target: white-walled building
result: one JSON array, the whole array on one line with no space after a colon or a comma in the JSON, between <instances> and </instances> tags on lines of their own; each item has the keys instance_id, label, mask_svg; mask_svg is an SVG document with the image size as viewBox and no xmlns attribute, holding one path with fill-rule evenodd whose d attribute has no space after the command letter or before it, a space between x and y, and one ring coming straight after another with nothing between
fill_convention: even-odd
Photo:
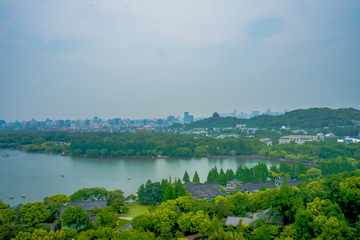
<instances>
[{"instance_id":1,"label":"white-walled building","mask_svg":"<svg viewBox=\"0 0 360 240\"><path fill-rule=\"evenodd\" d=\"M294 142L299 143L301 144L307 141L309 141L318 140L318 136L310 135L290 135L288 136L284 136L280 138L279 143L280 144L286 143L290 143L292 141L296 141Z\"/></svg>"}]
</instances>

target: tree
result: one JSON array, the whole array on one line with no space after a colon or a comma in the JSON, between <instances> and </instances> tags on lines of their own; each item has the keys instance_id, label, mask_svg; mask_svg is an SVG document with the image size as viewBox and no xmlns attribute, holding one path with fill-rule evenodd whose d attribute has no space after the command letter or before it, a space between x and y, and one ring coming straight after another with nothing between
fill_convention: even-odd
<instances>
[{"instance_id":1,"label":"tree","mask_svg":"<svg viewBox=\"0 0 360 240\"><path fill-rule=\"evenodd\" d=\"M175 195L174 187L170 184L169 184L166 189L165 192L165 193L162 199L164 199L161 201L166 201L168 200L175 199L176 196Z\"/></svg>"},{"instance_id":2,"label":"tree","mask_svg":"<svg viewBox=\"0 0 360 240\"><path fill-rule=\"evenodd\" d=\"M273 216L275 216L274 220L280 219L278 218L280 217L275 215L278 211L284 218L284 225L287 225L289 221L293 220L294 214L292 208L296 193L294 192L293 188L286 185L282 186L278 189L271 189L267 192L269 192L268 198L265 203L268 207L272 208L268 211L268 215Z\"/></svg>"},{"instance_id":3,"label":"tree","mask_svg":"<svg viewBox=\"0 0 360 240\"><path fill-rule=\"evenodd\" d=\"M181 181L179 178L178 181L175 181L175 198L182 197L180 196L185 196L187 192L186 191L186 190L181 182Z\"/></svg>"},{"instance_id":4,"label":"tree","mask_svg":"<svg viewBox=\"0 0 360 240\"><path fill-rule=\"evenodd\" d=\"M153 219L154 229L157 234L159 234L163 231L164 227L166 227L170 229L171 232L174 227L178 218L178 214L174 211L168 208L158 208L155 212L152 219Z\"/></svg>"},{"instance_id":5,"label":"tree","mask_svg":"<svg viewBox=\"0 0 360 240\"><path fill-rule=\"evenodd\" d=\"M266 189L263 183L259 190L260 191L266 191Z\"/></svg>"},{"instance_id":6,"label":"tree","mask_svg":"<svg viewBox=\"0 0 360 240\"><path fill-rule=\"evenodd\" d=\"M64 208L66 203L70 202L70 198L63 194L59 194L48 197L45 197L43 201L47 206L51 208L50 213L51 211L51 220L54 220L58 218L60 214L61 209L63 206Z\"/></svg>"},{"instance_id":7,"label":"tree","mask_svg":"<svg viewBox=\"0 0 360 240\"><path fill-rule=\"evenodd\" d=\"M185 233L189 232L191 227L191 219L193 218L194 214L193 212L189 212L189 213L184 214L181 216L179 218L177 222L182 232Z\"/></svg>"},{"instance_id":8,"label":"tree","mask_svg":"<svg viewBox=\"0 0 360 240\"><path fill-rule=\"evenodd\" d=\"M222 229L219 229L218 231L214 233L209 236L209 240L245 240L242 233L240 232L232 232L230 231L226 232Z\"/></svg>"},{"instance_id":9,"label":"tree","mask_svg":"<svg viewBox=\"0 0 360 240\"><path fill-rule=\"evenodd\" d=\"M153 205L159 202L161 202L162 196L162 189L160 183L158 182L152 183L149 179L145 185L143 184L139 187L137 192L138 196L139 202L146 205Z\"/></svg>"},{"instance_id":10,"label":"tree","mask_svg":"<svg viewBox=\"0 0 360 240\"><path fill-rule=\"evenodd\" d=\"M121 212L125 212L129 209L128 208L124 206L124 204L125 198L123 194L125 193L120 190L121 189L115 189L117 190L111 191L109 192L107 198L107 205L109 206L113 206L116 211L120 213Z\"/></svg>"},{"instance_id":11,"label":"tree","mask_svg":"<svg viewBox=\"0 0 360 240\"><path fill-rule=\"evenodd\" d=\"M63 220L61 224L62 224L62 226L70 227L73 223L74 224L76 225L76 229L80 228L79 227L88 223L88 215L86 211L80 206L76 206L78 207L67 207L63 212L61 215L61 217Z\"/></svg>"},{"instance_id":12,"label":"tree","mask_svg":"<svg viewBox=\"0 0 360 240\"><path fill-rule=\"evenodd\" d=\"M310 169L306 171L306 176L309 178L318 178L322 176L322 173L320 169L314 168L310 168Z\"/></svg>"},{"instance_id":13,"label":"tree","mask_svg":"<svg viewBox=\"0 0 360 240\"><path fill-rule=\"evenodd\" d=\"M195 173L193 177L193 181L191 182L198 184L200 183L200 179L198 174L196 170Z\"/></svg>"},{"instance_id":14,"label":"tree","mask_svg":"<svg viewBox=\"0 0 360 240\"><path fill-rule=\"evenodd\" d=\"M4 209L9 208L9 205L4 203L0 197L0 210Z\"/></svg>"},{"instance_id":15,"label":"tree","mask_svg":"<svg viewBox=\"0 0 360 240\"><path fill-rule=\"evenodd\" d=\"M135 202L137 198L134 194L132 194L128 195L125 199L125 201L128 201Z\"/></svg>"},{"instance_id":16,"label":"tree","mask_svg":"<svg viewBox=\"0 0 360 240\"><path fill-rule=\"evenodd\" d=\"M134 229L139 230L146 230L153 231L154 227L152 217L153 219L153 215L151 214L142 214L135 216L135 218L133 220L133 225Z\"/></svg>"},{"instance_id":17,"label":"tree","mask_svg":"<svg viewBox=\"0 0 360 240\"><path fill-rule=\"evenodd\" d=\"M45 197L44 200L44 202L46 205L51 207L56 206L64 207L66 203L70 202L70 198L63 194L57 194L49 197Z\"/></svg>"},{"instance_id":18,"label":"tree","mask_svg":"<svg viewBox=\"0 0 360 240\"><path fill-rule=\"evenodd\" d=\"M301 235L301 239L311 239L315 236L314 233L313 229L314 225L313 220L314 222L314 218L313 216L309 210L302 210L304 211L300 211L296 214L295 219L294 227L297 232L300 237Z\"/></svg>"},{"instance_id":19,"label":"tree","mask_svg":"<svg viewBox=\"0 0 360 240\"><path fill-rule=\"evenodd\" d=\"M182 209L186 211L189 211L192 205L192 201L191 196L185 195L187 196L182 196L177 198L176 200L179 207Z\"/></svg>"},{"instance_id":20,"label":"tree","mask_svg":"<svg viewBox=\"0 0 360 240\"><path fill-rule=\"evenodd\" d=\"M71 202L79 202L84 201L89 199L94 200L102 200L106 199L107 195L108 195L108 191L104 188L96 187L92 187L94 188L86 188L80 189L69 196Z\"/></svg>"},{"instance_id":21,"label":"tree","mask_svg":"<svg viewBox=\"0 0 360 240\"><path fill-rule=\"evenodd\" d=\"M207 232L209 232L208 231L210 227L210 219L208 215L209 214L205 214L204 211L198 211L191 219L191 224L190 231L193 232L198 232L200 236L201 235Z\"/></svg>"},{"instance_id":22,"label":"tree","mask_svg":"<svg viewBox=\"0 0 360 240\"><path fill-rule=\"evenodd\" d=\"M104 227L110 227L114 225L116 221L115 213L106 211L102 211L97 214L98 218L97 217L96 222L99 226Z\"/></svg>"},{"instance_id":23,"label":"tree","mask_svg":"<svg viewBox=\"0 0 360 240\"><path fill-rule=\"evenodd\" d=\"M344 213L347 217L352 219L354 222L356 218L360 213L360 177L356 177L354 176L352 177L346 178L344 182L339 183L340 189L339 203Z\"/></svg>"},{"instance_id":24,"label":"tree","mask_svg":"<svg viewBox=\"0 0 360 240\"><path fill-rule=\"evenodd\" d=\"M0 210L0 225L4 225L8 223L13 219L15 215L15 211L13 210L7 209L4 209Z\"/></svg>"},{"instance_id":25,"label":"tree","mask_svg":"<svg viewBox=\"0 0 360 240\"><path fill-rule=\"evenodd\" d=\"M36 202L32 203L27 203L21 206L20 210L22 217L24 223L27 224L32 227L36 227L40 226L40 223L46 220L48 216L48 215L46 211L46 206L44 203L40 202Z\"/></svg>"},{"instance_id":26,"label":"tree","mask_svg":"<svg viewBox=\"0 0 360 240\"><path fill-rule=\"evenodd\" d=\"M185 184L190 182L190 178L186 170L185 171L183 178L183 181Z\"/></svg>"},{"instance_id":27,"label":"tree","mask_svg":"<svg viewBox=\"0 0 360 240\"><path fill-rule=\"evenodd\" d=\"M119 213L126 213L129 209L128 207L124 205L123 201L119 198L116 198L111 205L115 211L116 210Z\"/></svg>"},{"instance_id":28,"label":"tree","mask_svg":"<svg viewBox=\"0 0 360 240\"><path fill-rule=\"evenodd\" d=\"M298 239L298 234L293 225L287 225L289 226L285 226L284 231L280 233L279 237L275 238L275 240L285 240L294 239Z\"/></svg>"}]
</instances>

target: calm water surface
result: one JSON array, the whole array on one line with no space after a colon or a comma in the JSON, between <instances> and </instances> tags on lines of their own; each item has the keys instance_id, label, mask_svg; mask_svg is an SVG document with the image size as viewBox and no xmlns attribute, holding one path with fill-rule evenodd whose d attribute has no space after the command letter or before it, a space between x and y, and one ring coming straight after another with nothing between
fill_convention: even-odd
<instances>
[{"instance_id":1,"label":"calm water surface","mask_svg":"<svg viewBox=\"0 0 360 240\"><path fill-rule=\"evenodd\" d=\"M280 166L278 161L238 158L215 158L169 159L139 158L83 158L66 156L65 158L58 155L39 153L26 153L21 151L4 149L0 149L0 155L4 153L10 154L9 158L0 156L0 197L4 202L13 206L22 203L40 201L45 197L61 193L62 194L70 195L77 190L86 187L103 187L109 190L120 189L125 192L125 196L131 194L136 194L138 187L149 179L153 181L158 181L171 175L173 181L176 176L182 178L186 169L191 179L197 169L201 182L205 181L209 170L215 166L220 170L220 168L227 169L232 168L235 173L237 166L249 167L256 165L259 161L268 164L268 168L272 165ZM8 199L9 196L14 196L13 200ZM22 194L26 195L25 199L21 198ZM126 179L131 176L131 180Z\"/></svg>"}]
</instances>

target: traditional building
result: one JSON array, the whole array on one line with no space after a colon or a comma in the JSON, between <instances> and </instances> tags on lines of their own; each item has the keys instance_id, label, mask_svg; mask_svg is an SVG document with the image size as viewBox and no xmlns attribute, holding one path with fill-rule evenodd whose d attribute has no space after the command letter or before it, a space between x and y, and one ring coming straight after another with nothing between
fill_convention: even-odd
<instances>
[{"instance_id":1,"label":"traditional building","mask_svg":"<svg viewBox=\"0 0 360 240\"><path fill-rule=\"evenodd\" d=\"M210 200L218 196L222 196L226 197L226 194L222 193L224 192L219 191L219 188L223 185L216 183L212 183L196 184L189 182L191 183L184 184L184 187L188 194L189 193L190 193L192 197L200 199L205 198L206 200Z\"/></svg>"},{"instance_id":2,"label":"traditional building","mask_svg":"<svg viewBox=\"0 0 360 240\"><path fill-rule=\"evenodd\" d=\"M276 188L276 186L275 185L268 182L260 182L256 183L248 182L240 186L240 191L244 193L254 193L260 190L260 188L264 185L265 188L267 189L272 188Z\"/></svg>"},{"instance_id":3,"label":"traditional building","mask_svg":"<svg viewBox=\"0 0 360 240\"><path fill-rule=\"evenodd\" d=\"M287 184L292 187L296 187L299 183L300 182L292 179L288 179L286 182L286 184ZM278 187L279 189L279 187L284 185L283 184L284 179L282 177L280 178L275 180L275 184L277 188Z\"/></svg>"}]
</instances>

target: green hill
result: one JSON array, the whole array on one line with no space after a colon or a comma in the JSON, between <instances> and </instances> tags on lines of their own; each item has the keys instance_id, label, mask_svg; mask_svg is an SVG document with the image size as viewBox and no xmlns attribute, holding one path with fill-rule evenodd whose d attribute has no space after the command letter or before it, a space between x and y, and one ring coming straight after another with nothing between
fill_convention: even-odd
<instances>
[{"instance_id":1,"label":"green hill","mask_svg":"<svg viewBox=\"0 0 360 240\"><path fill-rule=\"evenodd\" d=\"M284 125L289 125L293 128L317 128L332 127L353 125L352 120L360 120L360 111L356 109L352 108L331 109L329 108L312 108L308 109L299 109L288 112L283 115L274 116L266 115L255 116L255 117L248 119L241 119L234 117L229 117L209 118L194 122L188 125L187 128L195 128L218 127L234 127L238 124L245 124L250 127L266 127L264 128L280 127Z\"/></svg>"}]
</instances>

